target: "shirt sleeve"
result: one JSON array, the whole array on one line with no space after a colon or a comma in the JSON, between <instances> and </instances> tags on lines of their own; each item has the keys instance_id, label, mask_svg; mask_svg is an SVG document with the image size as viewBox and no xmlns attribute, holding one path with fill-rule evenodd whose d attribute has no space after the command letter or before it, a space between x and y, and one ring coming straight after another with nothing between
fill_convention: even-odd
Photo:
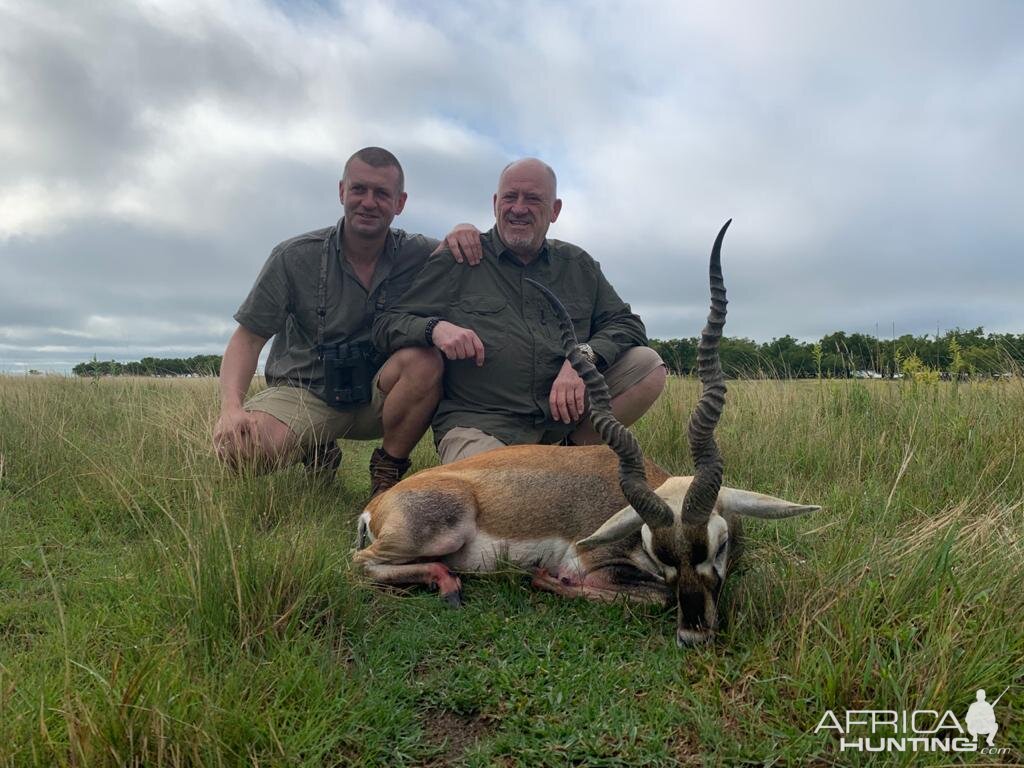
<instances>
[{"instance_id":1,"label":"shirt sleeve","mask_svg":"<svg viewBox=\"0 0 1024 768\"><path fill-rule=\"evenodd\" d=\"M430 258L398 303L386 311L378 313L373 323L373 339L376 346L382 353L389 354L400 348L414 346L428 346L424 334L427 321L434 317L444 318L449 308L451 288L451 271L454 259L449 251L445 250Z\"/></svg>"},{"instance_id":2,"label":"shirt sleeve","mask_svg":"<svg viewBox=\"0 0 1024 768\"><path fill-rule=\"evenodd\" d=\"M280 248L275 248L263 266L250 292L235 314L234 319L249 330L262 337L269 338L284 328L289 309L290 297L290 285L284 261L284 251Z\"/></svg>"},{"instance_id":3,"label":"shirt sleeve","mask_svg":"<svg viewBox=\"0 0 1024 768\"><path fill-rule=\"evenodd\" d=\"M645 327L642 321L619 296L604 276L598 263L592 262L595 270L598 288L592 319L592 333L588 342L605 366L611 366L622 353L631 348L648 344Z\"/></svg>"},{"instance_id":4,"label":"shirt sleeve","mask_svg":"<svg viewBox=\"0 0 1024 768\"><path fill-rule=\"evenodd\" d=\"M426 251L428 257L440 245L441 241L435 238L423 235L412 236L417 242L422 244Z\"/></svg>"}]
</instances>

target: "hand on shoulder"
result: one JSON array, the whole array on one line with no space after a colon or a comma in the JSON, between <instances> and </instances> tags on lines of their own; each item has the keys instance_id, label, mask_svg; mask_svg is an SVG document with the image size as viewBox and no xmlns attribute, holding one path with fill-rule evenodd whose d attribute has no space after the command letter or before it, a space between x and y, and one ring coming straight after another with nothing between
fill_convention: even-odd
<instances>
[{"instance_id":1,"label":"hand on shoulder","mask_svg":"<svg viewBox=\"0 0 1024 768\"><path fill-rule=\"evenodd\" d=\"M474 225L467 223L462 223L456 225L445 237L431 255L435 255L445 250L449 250L457 263L467 262L471 267L479 264L484 256L480 237L480 232Z\"/></svg>"}]
</instances>

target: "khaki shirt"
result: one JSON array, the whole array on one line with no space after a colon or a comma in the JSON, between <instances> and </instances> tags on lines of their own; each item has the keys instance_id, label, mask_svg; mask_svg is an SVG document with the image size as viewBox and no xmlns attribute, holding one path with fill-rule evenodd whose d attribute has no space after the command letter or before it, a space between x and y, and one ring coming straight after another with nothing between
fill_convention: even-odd
<instances>
[{"instance_id":1,"label":"khaki shirt","mask_svg":"<svg viewBox=\"0 0 1024 768\"><path fill-rule=\"evenodd\" d=\"M273 339L265 370L267 382L272 386L287 385L308 389L323 400L324 394L323 363L318 359L317 340L318 285L324 242L328 241L324 343L370 340L372 323L377 312L396 305L439 241L419 235L408 235L401 230L391 229L377 264L369 291L362 284L340 250L343 219L337 225L307 233L287 240L275 247L263 267L251 291L234 316L237 322L259 336Z\"/></svg>"},{"instance_id":2,"label":"khaki shirt","mask_svg":"<svg viewBox=\"0 0 1024 768\"><path fill-rule=\"evenodd\" d=\"M597 262L576 245L547 239L539 256L526 266L501 242L495 228L481 236L484 257L480 265L472 268L456 263L448 250L431 258L401 301L374 320L373 337L378 349L389 352L401 347L427 345L424 333L427 320L436 316L476 332L485 347L485 364L478 368L473 359L446 362L443 397L432 424L436 442L454 426L475 427L509 444L536 442L544 431L552 437L568 434L575 427L550 420L549 390L565 359L556 318L546 298L523 280L528 277L551 288L567 308L580 342L588 342L599 356L599 369L611 365L626 349L647 344L644 324L619 297L603 275Z\"/></svg>"}]
</instances>

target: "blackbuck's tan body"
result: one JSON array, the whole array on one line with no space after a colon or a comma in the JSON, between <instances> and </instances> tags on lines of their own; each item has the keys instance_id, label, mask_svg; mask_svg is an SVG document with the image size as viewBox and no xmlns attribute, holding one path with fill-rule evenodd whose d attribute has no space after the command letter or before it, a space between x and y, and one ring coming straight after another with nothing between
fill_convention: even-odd
<instances>
[{"instance_id":1,"label":"blackbuck's tan body","mask_svg":"<svg viewBox=\"0 0 1024 768\"><path fill-rule=\"evenodd\" d=\"M419 494L436 494L437 499L456 496L471 503L477 527L501 538L520 539L526 535L564 538L574 542L590 534L615 512L627 505L619 487L617 456L606 446L573 447L523 445L498 449L450 464L427 469L403 481L397 493L390 491L371 501L366 508L372 518L371 531L376 538L394 514L432 517L451 504L439 503L436 508L413 512L409 507L410 500ZM652 462L646 461L648 482L656 488L670 475Z\"/></svg>"},{"instance_id":2,"label":"blackbuck's tan body","mask_svg":"<svg viewBox=\"0 0 1024 768\"><path fill-rule=\"evenodd\" d=\"M410 560L423 559L425 549L437 554L437 560L459 571L491 571L501 561L529 568L553 568L574 558L573 544L595 532L612 515L628 505L620 490L617 455L606 446L568 447L530 445L507 447L418 473L370 502L364 515L373 544L356 556L361 563L383 557L395 564L400 550L406 549ZM645 462L650 486L657 488L670 476L653 462Z\"/></svg>"}]
</instances>

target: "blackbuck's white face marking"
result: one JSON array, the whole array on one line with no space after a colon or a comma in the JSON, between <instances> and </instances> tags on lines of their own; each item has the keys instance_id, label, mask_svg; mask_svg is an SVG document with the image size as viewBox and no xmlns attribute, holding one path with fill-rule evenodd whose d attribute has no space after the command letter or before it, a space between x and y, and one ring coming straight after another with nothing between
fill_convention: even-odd
<instances>
[{"instance_id":1,"label":"blackbuck's white face marking","mask_svg":"<svg viewBox=\"0 0 1024 768\"><path fill-rule=\"evenodd\" d=\"M676 595L677 611L677 642L681 645L691 645L711 640L717 627L717 603L727 572L729 541L728 522L717 513L712 514L705 527L683 525L677 510L673 510L676 516L671 531L660 531L656 536L646 524L641 528L641 538L644 551L660 567L661 573L671 591Z\"/></svg>"},{"instance_id":2,"label":"blackbuck's white face marking","mask_svg":"<svg viewBox=\"0 0 1024 768\"><path fill-rule=\"evenodd\" d=\"M726 574L726 567L729 538L728 523L720 516L714 513L710 518L707 526L708 558L694 567L698 573L709 578L716 574L720 581L724 582Z\"/></svg>"}]
</instances>

